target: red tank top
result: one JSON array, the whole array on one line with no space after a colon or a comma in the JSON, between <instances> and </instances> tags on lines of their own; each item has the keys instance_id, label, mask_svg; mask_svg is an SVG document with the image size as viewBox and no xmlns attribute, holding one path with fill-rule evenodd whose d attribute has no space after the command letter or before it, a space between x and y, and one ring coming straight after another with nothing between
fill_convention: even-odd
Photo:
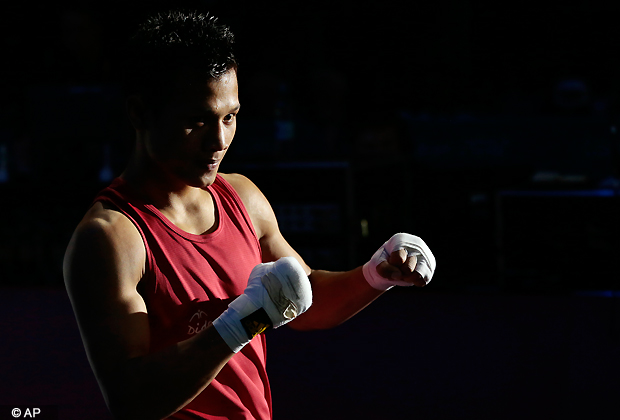
<instances>
[{"instance_id":1,"label":"red tank top","mask_svg":"<svg viewBox=\"0 0 620 420\"><path fill-rule=\"evenodd\" d=\"M208 323L218 317L232 300L244 291L252 268L261 262L261 248L246 210L234 188L218 174L213 184L205 189L213 196L218 218L216 230L208 234L198 235L185 232L173 224L155 207L138 199L124 180L116 178L109 187L100 192L95 201L105 201L111 203L133 222L143 238L147 258L145 275L138 285L138 289L146 304L150 326L151 353L189 338L206 327ZM231 359L207 388L183 409L173 415L169 419L271 419L272 412L270 389L265 367L266 361L265 337L260 334Z\"/></svg>"}]
</instances>

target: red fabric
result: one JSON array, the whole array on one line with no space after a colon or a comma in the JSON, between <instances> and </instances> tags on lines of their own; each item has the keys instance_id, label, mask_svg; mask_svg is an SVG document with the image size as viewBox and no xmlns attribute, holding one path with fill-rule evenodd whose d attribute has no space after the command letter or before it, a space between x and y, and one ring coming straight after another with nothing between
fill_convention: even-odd
<instances>
[{"instance_id":1,"label":"red fabric","mask_svg":"<svg viewBox=\"0 0 620 420\"><path fill-rule=\"evenodd\" d=\"M191 234L178 228L153 206L139 201L121 178L115 179L109 187L100 192L95 201L106 201L111 203L127 216L139 230L145 244L147 259L146 273L138 287L147 307L150 326L152 352L189 338L221 314L232 300L244 291L252 268L261 262L261 249L247 212L234 188L219 175L207 189L213 197L219 219L216 231L203 235ZM169 418L179 419L271 419L272 411L270 390L265 367L266 359L265 337L260 334L234 356L207 388L183 409Z\"/></svg>"}]
</instances>

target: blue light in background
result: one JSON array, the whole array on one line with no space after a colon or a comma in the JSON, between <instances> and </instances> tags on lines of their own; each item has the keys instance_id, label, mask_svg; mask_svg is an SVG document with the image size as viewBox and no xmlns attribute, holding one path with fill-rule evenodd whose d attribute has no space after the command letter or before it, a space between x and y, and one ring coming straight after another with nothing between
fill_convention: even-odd
<instances>
[{"instance_id":1,"label":"blue light in background","mask_svg":"<svg viewBox=\"0 0 620 420\"><path fill-rule=\"evenodd\" d=\"M578 296L591 297L596 297L615 298L620 297L620 290L587 290L583 291L579 291L574 294Z\"/></svg>"},{"instance_id":2,"label":"blue light in background","mask_svg":"<svg viewBox=\"0 0 620 420\"><path fill-rule=\"evenodd\" d=\"M614 197L616 194L615 190L611 189L597 189L595 190L583 190L561 191L530 191L532 190L524 191L501 191L499 194L503 196L523 196L542 197L546 196L553 197Z\"/></svg>"}]
</instances>

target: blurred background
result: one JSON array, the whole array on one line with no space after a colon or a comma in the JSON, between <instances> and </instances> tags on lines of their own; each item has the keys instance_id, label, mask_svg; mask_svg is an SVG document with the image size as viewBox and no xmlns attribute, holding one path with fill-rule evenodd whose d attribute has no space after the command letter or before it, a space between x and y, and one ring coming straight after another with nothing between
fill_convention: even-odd
<instances>
[{"instance_id":1,"label":"blurred background","mask_svg":"<svg viewBox=\"0 0 620 420\"><path fill-rule=\"evenodd\" d=\"M350 1L278 2L163 1L93 2L63 0L38 4L26 2L3 6L0 135L0 322L0 405L45 404L58 407L60 419L109 418L85 355L62 280L62 258L71 234L98 191L122 172L133 145L119 88L118 51L147 12L181 6L211 12L236 33L241 103L237 136L220 170L242 173L254 181L272 203L284 235L312 267L342 271L364 263L391 234L402 231L422 236L437 257L438 268L432 283L424 289L394 289L349 322L331 331L301 334L285 330L271 335L269 366L273 389L275 419L440 419L605 418L617 415L620 333L619 204L620 140L618 3L600 1L502 3L468 0L354 2Z\"/></svg>"}]
</instances>

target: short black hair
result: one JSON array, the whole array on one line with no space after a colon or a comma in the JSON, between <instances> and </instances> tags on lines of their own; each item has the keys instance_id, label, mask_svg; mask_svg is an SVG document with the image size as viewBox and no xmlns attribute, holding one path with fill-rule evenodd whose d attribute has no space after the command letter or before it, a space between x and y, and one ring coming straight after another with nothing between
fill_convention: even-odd
<instances>
[{"instance_id":1,"label":"short black hair","mask_svg":"<svg viewBox=\"0 0 620 420\"><path fill-rule=\"evenodd\" d=\"M234 36L227 26L218 24L217 18L209 14L196 11L187 11L173 10L153 14L149 16L130 39L126 51L123 82L123 89L126 96L136 94L140 95L147 105L158 108L169 99L170 88L181 69L189 67L204 73L206 77L217 79L230 70L237 70L238 64L233 50Z\"/></svg>"}]
</instances>

